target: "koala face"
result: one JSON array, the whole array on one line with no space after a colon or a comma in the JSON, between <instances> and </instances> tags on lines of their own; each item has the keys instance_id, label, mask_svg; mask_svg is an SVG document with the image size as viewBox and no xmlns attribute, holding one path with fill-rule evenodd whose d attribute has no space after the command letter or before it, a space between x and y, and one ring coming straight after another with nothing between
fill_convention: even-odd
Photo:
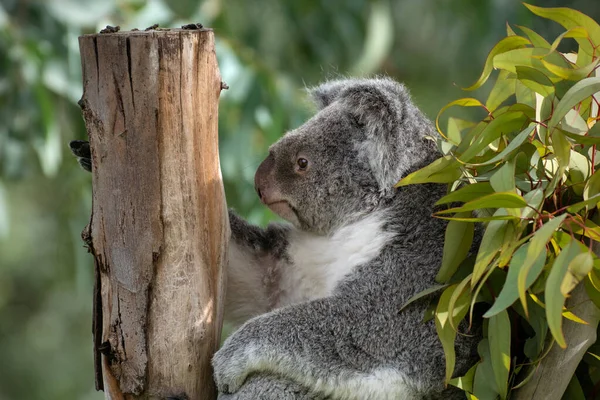
<instances>
[{"instance_id":1,"label":"koala face","mask_svg":"<svg viewBox=\"0 0 600 400\"><path fill-rule=\"evenodd\" d=\"M374 176L364 159L360 158L356 144L365 141L364 128L342 107L333 107L319 113L299 128L286 134L283 138L270 147L268 156L259 167L255 176L255 186L261 201L279 215L305 231L326 232L345 222L349 215L372 209L376 202L378 189Z\"/></svg>"},{"instance_id":2,"label":"koala face","mask_svg":"<svg viewBox=\"0 0 600 400\"><path fill-rule=\"evenodd\" d=\"M431 131L431 125L412 104L405 88L390 79L368 79L330 82L310 91L321 111L300 127L289 132L271 147L268 156L260 165L255 176L255 186L261 201L279 215L303 230L324 234L375 209L396 193L393 185L412 168L423 152L423 146L430 152L432 146L425 146L423 136ZM407 119L407 113L414 114Z\"/></svg>"}]
</instances>

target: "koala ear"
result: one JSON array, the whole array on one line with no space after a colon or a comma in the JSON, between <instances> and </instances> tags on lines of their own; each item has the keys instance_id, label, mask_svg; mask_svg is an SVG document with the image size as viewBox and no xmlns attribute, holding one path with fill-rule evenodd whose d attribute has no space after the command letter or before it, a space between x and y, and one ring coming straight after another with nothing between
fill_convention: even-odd
<instances>
[{"instance_id":1,"label":"koala ear","mask_svg":"<svg viewBox=\"0 0 600 400\"><path fill-rule=\"evenodd\" d=\"M424 137L433 133L432 125L423 115L412 102L406 87L388 78L349 81L351 84L347 82L337 96L344 106L365 129L366 140L358 145L359 155L367 160L382 192L392 193L394 185L405 175L415 169L424 165L434 153Z\"/></svg>"},{"instance_id":2,"label":"koala ear","mask_svg":"<svg viewBox=\"0 0 600 400\"><path fill-rule=\"evenodd\" d=\"M319 110L323 109L336 100L337 100L340 94L345 88L351 84L352 80L339 80L335 81L331 81L324 83L312 88L308 88L307 90L310 96L313 100Z\"/></svg>"}]
</instances>

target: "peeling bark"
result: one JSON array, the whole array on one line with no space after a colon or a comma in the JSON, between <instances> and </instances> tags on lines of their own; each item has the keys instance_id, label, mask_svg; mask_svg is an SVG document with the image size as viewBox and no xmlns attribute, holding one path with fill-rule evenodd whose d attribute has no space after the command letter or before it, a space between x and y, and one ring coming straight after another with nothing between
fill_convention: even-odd
<instances>
[{"instance_id":1,"label":"peeling bark","mask_svg":"<svg viewBox=\"0 0 600 400\"><path fill-rule=\"evenodd\" d=\"M190 399L212 399L216 397L210 360L219 343L221 329L226 249L229 231L218 157L217 116L221 81L214 51L214 39L212 30L175 30L123 32L80 36L84 91L81 104L90 140L93 170L93 210L88 235L90 247L95 259L96 277L94 300L94 341L98 389L104 389L109 399L184 397Z\"/></svg>"}]
</instances>

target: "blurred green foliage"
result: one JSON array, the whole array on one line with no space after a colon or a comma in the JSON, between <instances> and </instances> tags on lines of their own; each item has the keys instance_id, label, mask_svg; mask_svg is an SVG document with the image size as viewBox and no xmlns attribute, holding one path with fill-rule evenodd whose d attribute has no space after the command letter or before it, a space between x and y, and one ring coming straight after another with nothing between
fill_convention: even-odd
<instances>
[{"instance_id":1,"label":"blurred green foliage","mask_svg":"<svg viewBox=\"0 0 600 400\"><path fill-rule=\"evenodd\" d=\"M478 73L487 52L505 32L505 22L529 26L549 38L557 36L560 27L534 19L517 0L408 0L404 1L368 0L327 1L221 0L0 0L0 359L0 399L100 399L103 395L93 390L91 318L92 259L84 250L79 235L88 218L91 205L90 179L66 153L68 140L87 137L77 103L82 91L77 36L97 31L108 24L119 25L124 29L141 28L157 23L166 27L197 21L215 29L221 74L231 88L223 93L220 109L221 164L229 204L254 222L264 223L273 217L260 206L253 190L252 177L268 146L287 130L300 125L312 112L302 89L327 79L350 75L387 74L405 82L424 111L433 118L445 103L459 96L458 86L464 86ZM562 5L576 8L600 21L600 2L581 0L539 0L545 6Z\"/></svg>"}]
</instances>

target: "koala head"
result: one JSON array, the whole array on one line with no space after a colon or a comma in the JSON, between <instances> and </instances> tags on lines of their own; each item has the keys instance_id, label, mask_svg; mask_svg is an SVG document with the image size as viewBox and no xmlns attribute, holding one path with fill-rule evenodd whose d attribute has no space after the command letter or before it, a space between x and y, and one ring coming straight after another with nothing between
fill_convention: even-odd
<instances>
[{"instance_id":1,"label":"koala head","mask_svg":"<svg viewBox=\"0 0 600 400\"><path fill-rule=\"evenodd\" d=\"M423 136L433 134L432 125L413 104L406 88L402 85L388 78L331 81L309 90L319 110L316 115L300 127L287 133L269 149L269 155L260 165L255 176L255 187L261 200L277 214L303 230L324 234L390 202L396 193L394 186L404 175L427 164L435 157L435 149L432 143Z\"/></svg>"}]
</instances>

